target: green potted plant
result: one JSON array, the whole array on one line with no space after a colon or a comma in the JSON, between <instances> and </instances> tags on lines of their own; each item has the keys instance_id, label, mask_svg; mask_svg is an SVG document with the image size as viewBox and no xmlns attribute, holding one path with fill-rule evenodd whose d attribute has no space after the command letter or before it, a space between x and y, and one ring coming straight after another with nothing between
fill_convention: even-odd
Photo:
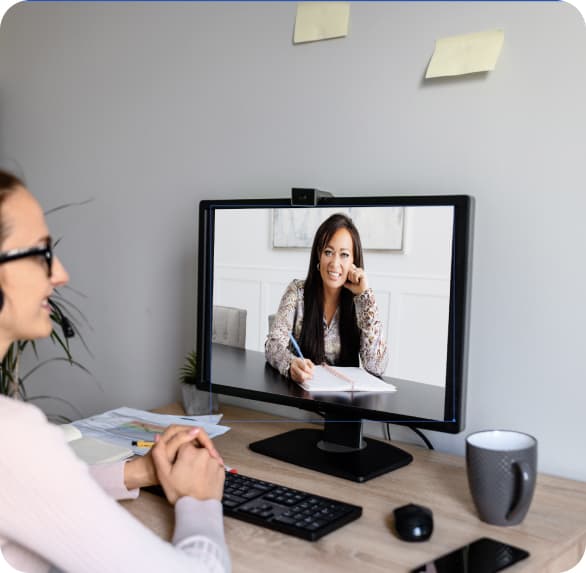
<instances>
[{"instance_id":1,"label":"green potted plant","mask_svg":"<svg viewBox=\"0 0 586 573\"><path fill-rule=\"evenodd\" d=\"M198 359L195 351L190 351L186 356L184 363L179 372L179 378L181 386L182 402L185 412L189 415L202 415L216 413L219 411L218 395L197 388L196 384L197 376Z\"/></svg>"}]
</instances>

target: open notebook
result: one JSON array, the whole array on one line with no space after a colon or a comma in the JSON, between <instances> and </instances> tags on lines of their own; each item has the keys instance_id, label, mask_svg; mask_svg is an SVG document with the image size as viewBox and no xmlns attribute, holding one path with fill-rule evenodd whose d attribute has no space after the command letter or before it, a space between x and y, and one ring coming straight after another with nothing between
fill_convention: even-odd
<instances>
[{"instance_id":1,"label":"open notebook","mask_svg":"<svg viewBox=\"0 0 586 573\"><path fill-rule=\"evenodd\" d=\"M344 391L367 392L395 392L397 387L376 377L359 367L334 367L324 364L323 365L315 366L313 379L304 382L300 385L306 390L312 392Z\"/></svg>"},{"instance_id":2,"label":"open notebook","mask_svg":"<svg viewBox=\"0 0 586 573\"><path fill-rule=\"evenodd\" d=\"M93 464L108 463L123 460L135 455L132 449L111 443L91 437L83 436L79 429L71 424L64 424L59 426L63 431L69 445L77 457L89 464Z\"/></svg>"}]
</instances>

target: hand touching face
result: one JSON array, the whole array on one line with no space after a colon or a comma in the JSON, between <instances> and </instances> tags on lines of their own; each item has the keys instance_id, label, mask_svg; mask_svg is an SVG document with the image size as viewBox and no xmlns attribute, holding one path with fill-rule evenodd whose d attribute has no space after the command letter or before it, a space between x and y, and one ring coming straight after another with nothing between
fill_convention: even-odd
<instances>
[{"instance_id":1,"label":"hand touching face","mask_svg":"<svg viewBox=\"0 0 586 573\"><path fill-rule=\"evenodd\" d=\"M364 269L352 265L352 267L349 271L347 276L347 280L344 286L350 290L354 295L358 295L364 292L368 287L368 281Z\"/></svg>"}]
</instances>

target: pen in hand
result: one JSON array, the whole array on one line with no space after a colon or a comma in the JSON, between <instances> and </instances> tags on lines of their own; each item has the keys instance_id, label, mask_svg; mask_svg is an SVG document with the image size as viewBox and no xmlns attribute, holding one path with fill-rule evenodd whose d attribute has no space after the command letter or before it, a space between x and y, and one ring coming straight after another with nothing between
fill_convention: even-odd
<instances>
[{"instance_id":1,"label":"pen in hand","mask_svg":"<svg viewBox=\"0 0 586 573\"><path fill-rule=\"evenodd\" d=\"M289 336L294 349L298 356L303 360L305 360L300 348L297 342L292 333L293 332L289 332Z\"/></svg>"},{"instance_id":2,"label":"pen in hand","mask_svg":"<svg viewBox=\"0 0 586 573\"><path fill-rule=\"evenodd\" d=\"M312 379L313 375L313 364L311 360L305 359L298 344L293 335L292 332L289 332L289 337L292 345L301 362L301 364L296 358L291 364L290 371L290 375L293 380L300 383L308 379Z\"/></svg>"}]
</instances>

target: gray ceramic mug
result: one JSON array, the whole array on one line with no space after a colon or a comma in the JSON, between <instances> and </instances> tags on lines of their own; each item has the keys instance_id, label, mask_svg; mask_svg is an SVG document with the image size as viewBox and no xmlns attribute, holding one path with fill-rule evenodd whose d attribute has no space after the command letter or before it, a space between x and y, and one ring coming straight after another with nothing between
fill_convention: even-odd
<instances>
[{"instance_id":1,"label":"gray ceramic mug","mask_svg":"<svg viewBox=\"0 0 586 573\"><path fill-rule=\"evenodd\" d=\"M470 434L466 440L466 460L468 480L473 500L481 520L496 525L517 525L524 519L531 503L535 487L537 468L537 441L533 436L515 431L499 430L490 430Z\"/></svg>"}]
</instances>

